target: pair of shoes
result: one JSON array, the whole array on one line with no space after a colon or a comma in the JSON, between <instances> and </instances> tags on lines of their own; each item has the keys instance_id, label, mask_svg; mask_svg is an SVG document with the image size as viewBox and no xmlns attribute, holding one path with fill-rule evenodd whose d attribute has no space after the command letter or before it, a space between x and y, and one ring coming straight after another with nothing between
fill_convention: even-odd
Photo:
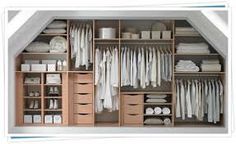
<instances>
[{"instance_id":1,"label":"pair of shoes","mask_svg":"<svg viewBox=\"0 0 236 144\"><path fill-rule=\"evenodd\" d=\"M49 90L49 94L47 95L52 96L59 96L59 92L58 87L50 87Z\"/></svg>"},{"instance_id":2,"label":"pair of shoes","mask_svg":"<svg viewBox=\"0 0 236 144\"><path fill-rule=\"evenodd\" d=\"M54 99L56 100L52 99L50 99L49 105L49 109L58 109L58 100Z\"/></svg>"},{"instance_id":3,"label":"pair of shoes","mask_svg":"<svg viewBox=\"0 0 236 144\"><path fill-rule=\"evenodd\" d=\"M32 91L29 93L30 98L31 97L35 96L36 97L40 96L40 95L39 91L34 91L36 92Z\"/></svg>"},{"instance_id":4,"label":"pair of shoes","mask_svg":"<svg viewBox=\"0 0 236 144\"><path fill-rule=\"evenodd\" d=\"M32 109L38 109L39 107L39 101L37 100L32 100L30 103L29 108Z\"/></svg>"}]
</instances>

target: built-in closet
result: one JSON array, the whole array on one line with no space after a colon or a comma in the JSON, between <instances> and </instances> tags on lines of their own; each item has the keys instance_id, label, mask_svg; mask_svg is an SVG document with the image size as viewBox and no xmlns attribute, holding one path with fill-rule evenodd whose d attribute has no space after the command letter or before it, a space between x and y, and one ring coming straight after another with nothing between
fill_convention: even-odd
<instances>
[{"instance_id":1,"label":"built-in closet","mask_svg":"<svg viewBox=\"0 0 236 144\"><path fill-rule=\"evenodd\" d=\"M20 126L86 126L90 127L97 126L104 126L119 127L134 126L141 127L146 126L150 127L161 126L171 127L186 126L223 126L224 116L224 109L225 63L223 57L185 20L133 20L123 19L119 20L97 19L82 19L61 20L53 26L49 24L34 40L34 47L37 47L37 42L41 42L49 44L60 48L64 44L66 49L62 51L42 51L38 52L25 50L15 57L16 120L15 125ZM200 44L200 49L207 52L205 53L188 50L194 43ZM208 68L211 67L211 64L220 66L219 70L206 70L202 67ZM102 30L110 30L110 34L114 34L112 38L106 38L107 34L102 34ZM83 44L86 49L76 49L78 42L81 46L81 41L77 42L79 39L83 39ZM42 45L38 44L38 48L42 50ZM207 45L207 49L201 48ZM105 84L109 83L109 89ZM57 30L57 26L62 27ZM145 66L145 71L141 69ZM59 42L58 46L55 41ZM199 117L200 110L202 112ZM198 90L197 96L196 89Z\"/></svg>"}]
</instances>

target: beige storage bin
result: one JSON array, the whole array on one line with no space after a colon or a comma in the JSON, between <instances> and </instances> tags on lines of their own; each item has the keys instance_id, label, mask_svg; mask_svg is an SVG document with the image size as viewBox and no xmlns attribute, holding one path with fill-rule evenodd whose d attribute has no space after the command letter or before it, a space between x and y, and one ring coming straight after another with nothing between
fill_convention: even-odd
<instances>
[{"instance_id":1,"label":"beige storage bin","mask_svg":"<svg viewBox=\"0 0 236 144\"><path fill-rule=\"evenodd\" d=\"M141 39L150 39L150 31L141 31Z\"/></svg>"},{"instance_id":2,"label":"beige storage bin","mask_svg":"<svg viewBox=\"0 0 236 144\"><path fill-rule=\"evenodd\" d=\"M161 39L161 32L159 31L152 31L151 36L152 34L152 39L157 39L157 40Z\"/></svg>"},{"instance_id":3,"label":"beige storage bin","mask_svg":"<svg viewBox=\"0 0 236 144\"><path fill-rule=\"evenodd\" d=\"M93 122L93 115L91 114L75 114L74 117L74 124L92 124Z\"/></svg>"},{"instance_id":4,"label":"beige storage bin","mask_svg":"<svg viewBox=\"0 0 236 144\"><path fill-rule=\"evenodd\" d=\"M162 39L168 40L171 39L171 31L162 31Z\"/></svg>"},{"instance_id":5,"label":"beige storage bin","mask_svg":"<svg viewBox=\"0 0 236 144\"><path fill-rule=\"evenodd\" d=\"M74 74L74 82L77 83L93 83L93 74L84 73L80 73L78 74Z\"/></svg>"},{"instance_id":6,"label":"beige storage bin","mask_svg":"<svg viewBox=\"0 0 236 144\"><path fill-rule=\"evenodd\" d=\"M128 105L124 105L124 113L127 114L142 114L143 112L143 108L141 104L126 104Z\"/></svg>"},{"instance_id":7,"label":"beige storage bin","mask_svg":"<svg viewBox=\"0 0 236 144\"><path fill-rule=\"evenodd\" d=\"M92 113L93 109L93 108L92 104L74 104L74 113L84 114L85 113Z\"/></svg>"},{"instance_id":8,"label":"beige storage bin","mask_svg":"<svg viewBox=\"0 0 236 144\"><path fill-rule=\"evenodd\" d=\"M73 101L74 99L73 103L92 103L92 94L74 94L74 98Z\"/></svg>"},{"instance_id":9,"label":"beige storage bin","mask_svg":"<svg viewBox=\"0 0 236 144\"><path fill-rule=\"evenodd\" d=\"M130 39L131 37L131 33L129 32L123 32L122 34L122 38L125 39Z\"/></svg>"},{"instance_id":10,"label":"beige storage bin","mask_svg":"<svg viewBox=\"0 0 236 144\"><path fill-rule=\"evenodd\" d=\"M74 93L93 93L93 84L89 83L81 83L77 84L74 84Z\"/></svg>"},{"instance_id":11,"label":"beige storage bin","mask_svg":"<svg viewBox=\"0 0 236 144\"><path fill-rule=\"evenodd\" d=\"M124 124L138 124L142 125L143 123L143 115L137 114L124 114Z\"/></svg>"},{"instance_id":12,"label":"beige storage bin","mask_svg":"<svg viewBox=\"0 0 236 144\"><path fill-rule=\"evenodd\" d=\"M131 34L131 39L139 39L140 37L140 35L138 34Z\"/></svg>"},{"instance_id":13,"label":"beige storage bin","mask_svg":"<svg viewBox=\"0 0 236 144\"><path fill-rule=\"evenodd\" d=\"M143 102L143 95L122 95L123 97L124 104L142 104Z\"/></svg>"}]
</instances>

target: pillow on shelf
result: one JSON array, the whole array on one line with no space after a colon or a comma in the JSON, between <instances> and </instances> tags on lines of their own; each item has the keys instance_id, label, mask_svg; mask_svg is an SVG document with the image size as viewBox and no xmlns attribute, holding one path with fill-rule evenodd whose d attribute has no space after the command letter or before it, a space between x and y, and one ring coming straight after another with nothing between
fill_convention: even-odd
<instances>
[{"instance_id":1,"label":"pillow on shelf","mask_svg":"<svg viewBox=\"0 0 236 144\"><path fill-rule=\"evenodd\" d=\"M66 28L67 25L65 21L54 21L48 25L47 28L58 29L62 28Z\"/></svg>"},{"instance_id":2,"label":"pillow on shelf","mask_svg":"<svg viewBox=\"0 0 236 144\"><path fill-rule=\"evenodd\" d=\"M48 34L62 34L66 33L66 30L64 29L53 29L49 28L51 29L45 29L43 32L43 33Z\"/></svg>"},{"instance_id":3,"label":"pillow on shelf","mask_svg":"<svg viewBox=\"0 0 236 144\"><path fill-rule=\"evenodd\" d=\"M31 43L24 49L28 52L36 52L40 53L49 52L50 48L51 48L50 45L44 42L33 42Z\"/></svg>"}]
</instances>

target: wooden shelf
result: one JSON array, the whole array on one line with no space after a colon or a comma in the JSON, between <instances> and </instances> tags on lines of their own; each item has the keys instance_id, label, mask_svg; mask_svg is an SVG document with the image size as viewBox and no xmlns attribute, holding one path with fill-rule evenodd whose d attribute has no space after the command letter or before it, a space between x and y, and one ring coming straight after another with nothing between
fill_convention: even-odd
<instances>
[{"instance_id":1,"label":"wooden shelf","mask_svg":"<svg viewBox=\"0 0 236 144\"><path fill-rule=\"evenodd\" d=\"M174 72L174 74L225 74L225 72Z\"/></svg>"},{"instance_id":2,"label":"wooden shelf","mask_svg":"<svg viewBox=\"0 0 236 144\"><path fill-rule=\"evenodd\" d=\"M122 38L119 40L124 41L132 41L130 42L135 41L149 41L153 42L154 41L158 42L165 41L173 41L173 39L124 39Z\"/></svg>"},{"instance_id":3,"label":"wooden shelf","mask_svg":"<svg viewBox=\"0 0 236 144\"><path fill-rule=\"evenodd\" d=\"M46 34L42 33L38 35L41 36L67 36L67 34L66 33L60 34L52 33L54 34Z\"/></svg>"},{"instance_id":4,"label":"wooden shelf","mask_svg":"<svg viewBox=\"0 0 236 144\"><path fill-rule=\"evenodd\" d=\"M25 55L66 55L68 53L48 53L50 52L46 53L32 53L28 52L24 52L20 54Z\"/></svg>"},{"instance_id":5,"label":"wooden shelf","mask_svg":"<svg viewBox=\"0 0 236 144\"><path fill-rule=\"evenodd\" d=\"M61 112L63 110L61 109L44 109L44 111L51 112L55 112L53 111L57 112Z\"/></svg>"},{"instance_id":6,"label":"wooden shelf","mask_svg":"<svg viewBox=\"0 0 236 144\"><path fill-rule=\"evenodd\" d=\"M172 92L147 92L149 91L145 92L144 91L142 92L132 92L134 91L130 92L125 91L127 92L122 92L121 90L121 94L172 94Z\"/></svg>"},{"instance_id":7,"label":"wooden shelf","mask_svg":"<svg viewBox=\"0 0 236 144\"><path fill-rule=\"evenodd\" d=\"M62 86L62 84L44 84L44 86Z\"/></svg>"},{"instance_id":8,"label":"wooden shelf","mask_svg":"<svg viewBox=\"0 0 236 144\"><path fill-rule=\"evenodd\" d=\"M98 38L94 38L95 41L118 41L120 39L118 38L106 39Z\"/></svg>"},{"instance_id":9,"label":"wooden shelf","mask_svg":"<svg viewBox=\"0 0 236 144\"><path fill-rule=\"evenodd\" d=\"M61 96L44 96L45 99L51 99L55 98L60 99L63 97Z\"/></svg>"},{"instance_id":10,"label":"wooden shelf","mask_svg":"<svg viewBox=\"0 0 236 144\"><path fill-rule=\"evenodd\" d=\"M26 109L28 108L24 109L24 111L37 112L41 111L41 109Z\"/></svg>"},{"instance_id":11,"label":"wooden shelf","mask_svg":"<svg viewBox=\"0 0 236 144\"><path fill-rule=\"evenodd\" d=\"M166 114L144 114L144 116L154 116L159 117L172 116L172 114L164 115Z\"/></svg>"},{"instance_id":12,"label":"wooden shelf","mask_svg":"<svg viewBox=\"0 0 236 144\"><path fill-rule=\"evenodd\" d=\"M51 71L53 72L49 71L43 71L39 72L33 71L14 71L17 73L40 73L38 74L43 73L66 73L68 71Z\"/></svg>"},{"instance_id":13,"label":"wooden shelf","mask_svg":"<svg viewBox=\"0 0 236 144\"><path fill-rule=\"evenodd\" d=\"M176 34L173 36L178 37L203 37L199 34Z\"/></svg>"},{"instance_id":14,"label":"wooden shelf","mask_svg":"<svg viewBox=\"0 0 236 144\"><path fill-rule=\"evenodd\" d=\"M219 56L219 54L217 53L203 54L196 54L192 53L186 54L178 54L176 53L173 55L178 56Z\"/></svg>"},{"instance_id":15,"label":"wooden shelf","mask_svg":"<svg viewBox=\"0 0 236 144\"><path fill-rule=\"evenodd\" d=\"M172 103L144 103L144 105L172 105Z\"/></svg>"},{"instance_id":16,"label":"wooden shelf","mask_svg":"<svg viewBox=\"0 0 236 144\"><path fill-rule=\"evenodd\" d=\"M38 97L34 96L24 96L24 98L29 99L41 99L41 96L36 96Z\"/></svg>"},{"instance_id":17,"label":"wooden shelf","mask_svg":"<svg viewBox=\"0 0 236 144\"><path fill-rule=\"evenodd\" d=\"M67 71L70 73L93 73L93 71Z\"/></svg>"},{"instance_id":18,"label":"wooden shelf","mask_svg":"<svg viewBox=\"0 0 236 144\"><path fill-rule=\"evenodd\" d=\"M41 86L43 84L23 84L23 86Z\"/></svg>"}]
</instances>

